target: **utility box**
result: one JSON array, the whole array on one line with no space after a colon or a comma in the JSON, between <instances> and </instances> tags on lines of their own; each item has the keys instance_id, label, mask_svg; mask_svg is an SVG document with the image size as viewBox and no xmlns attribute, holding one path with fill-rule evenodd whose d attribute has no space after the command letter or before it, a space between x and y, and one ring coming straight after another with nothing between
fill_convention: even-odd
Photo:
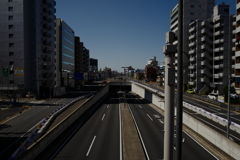
<instances>
[{"instance_id":1,"label":"utility box","mask_svg":"<svg viewBox=\"0 0 240 160\"><path fill-rule=\"evenodd\" d=\"M172 44L175 40L175 33L173 32L167 32L166 35L166 43L169 44L169 43Z\"/></svg>"},{"instance_id":2,"label":"utility box","mask_svg":"<svg viewBox=\"0 0 240 160\"><path fill-rule=\"evenodd\" d=\"M166 44L168 45L164 45L163 50L164 53L166 54L171 53L175 53L177 50L177 46L172 44Z\"/></svg>"}]
</instances>

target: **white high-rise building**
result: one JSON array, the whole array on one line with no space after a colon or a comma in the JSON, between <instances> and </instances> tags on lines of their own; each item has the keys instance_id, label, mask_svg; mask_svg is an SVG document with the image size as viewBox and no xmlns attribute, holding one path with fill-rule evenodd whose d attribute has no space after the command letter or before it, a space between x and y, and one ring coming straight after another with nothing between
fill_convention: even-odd
<instances>
[{"instance_id":1,"label":"white high-rise building","mask_svg":"<svg viewBox=\"0 0 240 160\"><path fill-rule=\"evenodd\" d=\"M184 53L188 54L189 50L189 24L194 21L198 19L198 20L202 20L207 19L211 17L213 13L213 8L215 4L215 0L194 1L191 0L185 0L183 3L183 16L184 14L183 21L183 54L183 58L184 64L187 64L187 57ZM175 32L178 31L178 4L171 10L170 17L171 18L170 27L171 31ZM186 84L188 83L188 75L189 71L188 68L184 68L184 72L183 79L184 77L183 83ZM177 77L177 54L175 54L175 62L176 68L175 66L176 72L175 77ZM177 39L173 44L178 44L178 43ZM177 83L177 79L176 78L175 83Z\"/></svg>"},{"instance_id":2,"label":"white high-rise building","mask_svg":"<svg viewBox=\"0 0 240 160\"><path fill-rule=\"evenodd\" d=\"M55 0L36 0L32 1L24 0L5 0L0 2L0 21L1 19L0 28L0 62L1 84L0 89L2 94L20 94L24 95L26 92L30 91L40 95L46 95L51 93L54 86L54 56L55 48L54 44L55 12L56 12L55 7L56 3Z\"/></svg>"},{"instance_id":3,"label":"white high-rise building","mask_svg":"<svg viewBox=\"0 0 240 160\"><path fill-rule=\"evenodd\" d=\"M240 94L240 0L236 0L236 29L235 31L236 35L235 33L236 38L235 53L235 82L234 86L235 88L237 93Z\"/></svg>"},{"instance_id":4,"label":"white high-rise building","mask_svg":"<svg viewBox=\"0 0 240 160\"><path fill-rule=\"evenodd\" d=\"M197 20L189 24L189 54L190 58L189 69L189 79L188 84L198 92L200 93L204 93L207 91L214 92L223 93L223 89L228 83L229 78L229 74L233 74L234 62L232 56L234 57L234 42L235 38L233 32L234 34L234 23L229 21L230 16L234 22L234 17L230 15L230 6L223 3L214 7L214 12L211 18L204 20ZM228 61L230 57L231 65ZM229 69L232 71L229 73ZM230 32L231 35L229 35L229 30ZM230 54L229 51L229 46L230 48Z\"/></svg>"}]
</instances>

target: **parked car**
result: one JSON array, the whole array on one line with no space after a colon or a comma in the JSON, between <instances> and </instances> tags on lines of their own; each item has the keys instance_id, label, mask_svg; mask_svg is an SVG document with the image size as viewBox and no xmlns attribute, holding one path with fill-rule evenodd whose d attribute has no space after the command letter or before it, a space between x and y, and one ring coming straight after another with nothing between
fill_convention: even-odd
<instances>
[{"instance_id":1,"label":"parked car","mask_svg":"<svg viewBox=\"0 0 240 160\"><path fill-rule=\"evenodd\" d=\"M211 95L210 93L207 97L213 100L217 100L218 95L216 94L211 93Z\"/></svg>"},{"instance_id":2,"label":"parked car","mask_svg":"<svg viewBox=\"0 0 240 160\"><path fill-rule=\"evenodd\" d=\"M35 93L31 92L27 92L26 95L27 98L34 98L35 97Z\"/></svg>"},{"instance_id":3,"label":"parked car","mask_svg":"<svg viewBox=\"0 0 240 160\"><path fill-rule=\"evenodd\" d=\"M191 89L189 89L185 92L192 94L196 93Z\"/></svg>"},{"instance_id":4,"label":"parked car","mask_svg":"<svg viewBox=\"0 0 240 160\"><path fill-rule=\"evenodd\" d=\"M238 99L238 95L234 93L230 93L230 98L234 99Z\"/></svg>"}]
</instances>

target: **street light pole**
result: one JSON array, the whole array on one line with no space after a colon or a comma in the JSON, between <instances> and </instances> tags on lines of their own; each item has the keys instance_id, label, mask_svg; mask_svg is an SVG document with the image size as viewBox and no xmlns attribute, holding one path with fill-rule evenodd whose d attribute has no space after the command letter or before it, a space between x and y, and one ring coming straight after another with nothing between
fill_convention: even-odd
<instances>
[{"instance_id":1,"label":"street light pole","mask_svg":"<svg viewBox=\"0 0 240 160\"><path fill-rule=\"evenodd\" d=\"M36 76L37 83L37 99L40 99L40 95L39 86L39 59L41 58L36 58L37 62L37 73L36 71L37 75L36 74L37 78Z\"/></svg>"},{"instance_id":2,"label":"street light pole","mask_svg":"<svg viewBox=\"0 0 240 160\"><path fill-rule=\"evenodd\" d=\"M165 100L164 117L164 160L172 160L173 158L173 147L174 129L174 92L175 78L174 80L175 74L175 67L173 63L174 63L174 57L176 50L176 45L173 45L175 34L172 32L167 32L166 35L166 41L167 45L164 46L165 62L165 83L164 87L165 95L164 102Z\"/></svg>"},{"instance_id":3,"label":"street light pole","mask_svg":"<svg viewBox=\"0 0 240 160\"><path fill-rule=\"evenodd\" d=\"M183 105L182 107L183 99L183 1L185 0L178 0L178 55L177 74L177 121L176 140L176 154L175 159L177 160L181 160L182 158L182 113Z\"/></svg>"}]
</instances>

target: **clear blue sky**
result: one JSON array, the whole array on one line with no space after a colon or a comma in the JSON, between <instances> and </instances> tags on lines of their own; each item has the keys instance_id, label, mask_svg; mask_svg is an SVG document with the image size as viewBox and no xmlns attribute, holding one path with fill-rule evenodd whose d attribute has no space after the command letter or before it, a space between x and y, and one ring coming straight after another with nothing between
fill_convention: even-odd
<instances>
[{"instance_id":1,"label":"clear blue sky","mask_svg":"<svg viewBox=\"0 0 240 160\"><path fill-rule=\"evenodd\" d=\"M165 44L165 35L170 29L170 11L178 2L178 0L68 0L58 0L56 7L56 17L62 19L75 31L75 35L80 37L80 39L84 44L86 48L90 50L90 57L98 59L98 64L101 69L108 67L120 72L124 71L121 67L131 66L136 69L143 69L148 60L155 55L160 64L164 61L163 48ZM232 14L235 14L236 3L235 0L216 0L216 4L220 4L223 2L230 5Z\"/></svg>"}]
</instances>

